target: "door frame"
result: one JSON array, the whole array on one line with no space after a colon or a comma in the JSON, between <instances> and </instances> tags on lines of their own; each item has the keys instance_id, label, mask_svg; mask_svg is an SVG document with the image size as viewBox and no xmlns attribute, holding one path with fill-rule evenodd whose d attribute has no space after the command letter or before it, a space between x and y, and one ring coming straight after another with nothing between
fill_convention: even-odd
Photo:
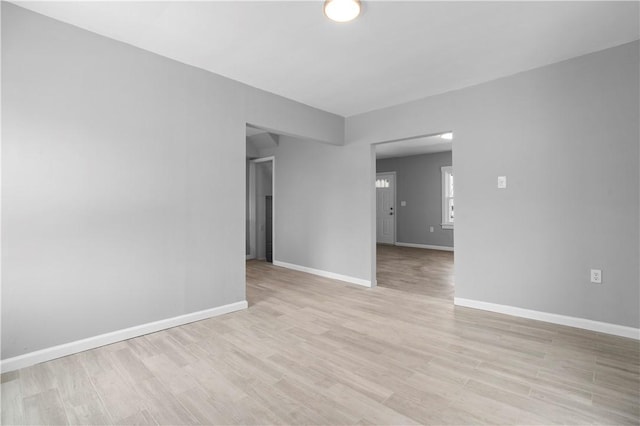
<instances>
[{"instance_id":1,"label":"door frame","mask_svg":"<svg viewBox=\"0 0 640 426\"><path fill-rule=\"evenodd\" d=\"M267 157L257 158L249 161L249 235L250 253L246 255L246 259L256 259L257 253L257 214L256 191L256 164L272 161L272 224L272 260L275 261L276 245L275 246L276 236L275 221L276 213L276 198L275 193L276 189L275 185L276 173L275 156L269 156Z\"/></svg>"},{"instance_id":2,"label":"door frame","mask_svg":"<svg viewBox=\"0 0 640 426\"><path fill-rule=\"evenodd\" d=\"M378 178L378 176L389 175L393 176L393 217L394 215L393 223L393 232L392 245L396 245L397 239L397 219L398 215L397 202L397 186L396 182L397 178L397 174L396 171L382 172L378 172L376 169L376 181ZM377 239L377 187L376 190L376 244L378 244Z\"/></svg>"}]
</instances>

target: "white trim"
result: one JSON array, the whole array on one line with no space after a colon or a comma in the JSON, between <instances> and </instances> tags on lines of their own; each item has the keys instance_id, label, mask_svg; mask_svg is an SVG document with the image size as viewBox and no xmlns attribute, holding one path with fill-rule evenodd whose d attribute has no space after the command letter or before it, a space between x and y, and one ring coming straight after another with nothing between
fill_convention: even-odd
<instances>
[{"instance_id":1,"label":"white trim","mask_svg":"<svg viewBox=\"0 0 640 426\"><path fill-rule=\"evenodd\" d=\"M249 254L246 255L246 260L250 260L255 259L255 255Z\"/></svg>"},{"instance_id":2,"label":"white trim","mask_svg":"<svg viewBox=\"0 0 640 426\"><path fill-rule=\"evenodd\" d=\"M454 230L454 226L453 224L443 223L441 225L442 229Z\"/></svg>"},{"instance_id":3,"label":"white trim","mask_svg":"<svg viewBox=\"0 0 640 426\"><path fill-rule=\"evenodd\" d=\"M127 328L87 338L51 347L6 359L0 361L0 371L3 373L16 370L54 359L140 336L197 321L241 310L248 307L247 300L238 302L165 319Z\"/></svg>"},{"instance_id":4,"label":"white trim","mask_svg":"<svg viewBox=\"0 0 640 426\"><path fill-rule=\"evenodd\" d=\"M562 325L629 338L637 340L640 340L640 329L626 326L596 321L587 319L556 314L526 309L517 307L455 297L454 300L455 305L499 313Z\"/></svg>"},{"instance_id":5,"label":"white trim","mask_svg":"<svg viewBox=\"0 0 640 426\"><path fill-rule=\"evenodd\" d=\"M408 247L425 249L429 249L445 251L449 251L453 252L454 251L454 247L442 246L434 245L430 245L411 243L396 242L396 246Z\"/></svg>"},{"instance_id":6,"label":"white trim","mask_svg":"<svg viewBox=\"0 0 640 426\"><path fill-rule=\"evenodd\" d=\"M327 271L321 270L284 262L274 260L273 263L276 266L284 267L285 268L299 271L328 278L342 281L367 287L371 287L371 281L359 278L353 277L348 276Z\"/></svg>"}]
</instances>

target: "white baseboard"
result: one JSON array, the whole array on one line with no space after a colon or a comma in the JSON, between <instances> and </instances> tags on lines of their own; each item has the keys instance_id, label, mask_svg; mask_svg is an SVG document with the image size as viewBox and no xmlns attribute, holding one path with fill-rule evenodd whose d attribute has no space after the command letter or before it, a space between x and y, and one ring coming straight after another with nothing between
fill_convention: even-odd
<instances>
[{"instance_id":1,"label":"white baseboard","mask_svg":"<svg viewBox=\"0 0 640 426\"><path fill-rule=\"evenodd\" d=\"M468 307L483 310L546 322L594 331L633 339L640 340L640 329L614 324L601 322L587 319L556 314L497 304L474 300L455 297L454 304L458 306Z\"/></svg>"},{"instance_id":2,"label":"white baseboard","mask_svg":"<svg viewBox=\"0 0 640 426\"><path fill-rule=\"evenodd\" d=\"M454 247L442 246L434 245L430 245L411 243L396 242L395 245L398 246L416 248L429 249L445 251L449 251L453 252L454 251Z\"/></svg>"},{"instance_id":3,"label":"white baseboard","mask_svg":"<svg viewBox=\"0 0 640 426\"><path fill-rule=\"evenodd\" d=\"M125 340L170 328L248 308L247 300L238 302L157 321L107 333L51 347L6 359L0 361L0 371L3 373L23 368L43 362Z\"/></svg>"},{"instance_id":4,"label":"white baseboard","mask_svg":"<svg viewBox=\"0 0 640 426\"><path fill-rule=\"evenodd\" d=\"M324 277L342 281L367 287L371 287L371 281L344 275L322 270L307 267L275 260L273 262L274 265L290 269L308 273Z\"/></svg>"},{"instance_id":5,"label":"white baseboard","mask_svg":"<svg viewBox=\"0 0 640 426\"><path fill-rule=\"evenodd\" d=\"M254 258L256 257L250 254L247 254L246 256L246 260L256 259Z\"/></svg>"}]
</instances>

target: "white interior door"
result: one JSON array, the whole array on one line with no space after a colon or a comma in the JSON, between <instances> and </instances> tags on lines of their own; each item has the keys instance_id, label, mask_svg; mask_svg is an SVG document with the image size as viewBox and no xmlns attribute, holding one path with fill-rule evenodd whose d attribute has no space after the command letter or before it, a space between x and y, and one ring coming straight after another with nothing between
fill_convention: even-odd
<instances>
[{"instance_id":1,"label":"white interior door","mask_svg":"<svg viewBox=\"0 0 640 426\"><path fill-rule=\"evenodd\" d=\"M376 234L378 243L395 244L395 220L396 216L395 205L395 173L378 173L376 176Z\"/></svg>"}]
</instances>

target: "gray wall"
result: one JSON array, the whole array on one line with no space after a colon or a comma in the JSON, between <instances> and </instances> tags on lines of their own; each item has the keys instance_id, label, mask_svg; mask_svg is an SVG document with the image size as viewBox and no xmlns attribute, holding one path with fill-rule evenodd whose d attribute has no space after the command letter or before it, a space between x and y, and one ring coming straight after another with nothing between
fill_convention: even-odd
<instances>
[{"instance_id":1,"label":"gray wall","mask_svg":"<svg viewBox=\"0 0 640 426\"><path fill-rule=\"evenodd\" d=\"M275 235L274 260L331 272L370 281L371 273L371 237L376 238L367 220L369 211L364 214L357 208L369 202L373 184L371 146L355 146L339 147L288 137L281 137L278 148L261 151L261 156L275 156Z\"/></svg>"},{"instance_id":2,"label":"gray wall","mask_svg":"<svg viewBox=\"0 0 640 426\"><path fill-rule=\"evenodd\" d=\"M377 172L396 171L396 229L397 233L396 238L397 243L409 243L449 247L453 247L453 229L442 229L442 195L441 166L452 166L452 152L447 152L377 160L376 164ZM406 206L401 206L401 201L406 201ZM434 228L434 232L430 232L430 226Z\"/></svg>"},{"instance_id":3,"label":"gray wall","mask_svg":"<svg viewBox=\"0 0 640 426\"><path fill-rule=\"evenodd\" d=\"M456 177L455 273L456 279L456 297L478 300L634 327L640 327L639 226L639 42L634 42L617 47L469 88L353 117L347 118L346 137L349 145L367 144L453 130L455 135L453 161ZM589 268L600 268L603 272L603 285L589 283ZM495 185L498 174L508 176L508 189L499 191ZM360 209L363 215L367 213L368 204L364 202Z\"/></svg>"},{"instance_id":4,"label":"gray wall","mask_svg":"<svg viewBox=\"0 0 640 426\"><path fill-rule=\"evenodd\" d=\"M245 126L246 122L336 144L343 142L343 119L77 28L2 2L2 359L99 334L245 300Z\"/></svg>"}]
</instances>

